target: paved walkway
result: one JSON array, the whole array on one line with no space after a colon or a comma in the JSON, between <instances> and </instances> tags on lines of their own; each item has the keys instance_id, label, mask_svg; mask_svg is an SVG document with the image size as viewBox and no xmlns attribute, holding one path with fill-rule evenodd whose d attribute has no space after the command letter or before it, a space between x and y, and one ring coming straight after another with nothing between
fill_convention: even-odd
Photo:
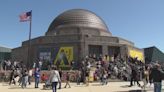
<instances>
[{"instance_id":1,"label":"paved walkway","mask_svg":"<svg viewBox=\"0 0 164 92\"><path fill-rule=\"evenodd\" d=\"M75 83L71 83L71 88L63 88L63 87L65 84L66 83L62 83L62 88L62 89L56 91L59 92L143 92L140 90L142 89L136 86L130 87L128 87L129 83L130 82L109 82L108 85L103 85L105 86L100 85L100 83L96 82L98 83L90 83L90 85L86 87L85 85L81 85L77 86ZM8 84L4 83L0 83L0 92L53 92L50 90L43 90L43 84L40 84L38 89L35 89L34 87L34 83L31 84L33 85L28 85L27 88L23 89L20 86L16 85L11 85L9 86ZM147 91L145 92L153 92L153 87L147 87L146 89ZM163 92L164 92L164 90L162 91ZM163 87L164 89L164 86ZM137 90L139 91L136 91Z\"/></svg>"}]
</instances>

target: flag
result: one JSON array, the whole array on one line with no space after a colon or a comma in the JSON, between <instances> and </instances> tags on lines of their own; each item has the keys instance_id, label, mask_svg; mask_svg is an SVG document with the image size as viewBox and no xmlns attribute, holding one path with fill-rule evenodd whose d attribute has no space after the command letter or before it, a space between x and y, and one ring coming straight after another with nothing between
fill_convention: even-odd
<instances>
[{"instance_id":1,"label":"flag","mask_svg":"<svg viewBox=\"0 0 164 92\"><path fill-rule=\"evenodd\" d=\"M30 21L31 19L31 14L32 16L31 12L32 14L31 10L30 12L27 12L20 14L19 18L20 16L20 22Z\"/></svg>"}]
</instances>

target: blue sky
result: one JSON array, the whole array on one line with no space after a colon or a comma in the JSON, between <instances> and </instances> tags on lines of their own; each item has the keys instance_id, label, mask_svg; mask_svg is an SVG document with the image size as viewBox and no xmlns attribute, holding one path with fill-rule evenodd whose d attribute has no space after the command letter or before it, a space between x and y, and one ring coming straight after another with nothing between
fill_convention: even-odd
<instances>
[{"instance_id":1,"label":"blue sky","mask_svg":"<svg viewBox=\"0 0 164 92\"><path fill-rule=\"evenodd\" d=\"M114 36L118 36L134 42L136 47L143 48L151 46L155 46L157 47L164 52L164 0L1 0L0 3L0 40L0 46L4 46L8 47L13 48L21 46L22 41L24 41L28 39L29 27L29 23L27 22L19 22L19 15L23 12L29 11L32 10L32 38L38 37L39 36L43 36L47 30L50 24L54 19L57 16L61 13L67 10L77 8L87 9L94 12L104 20L110 31Z\"/></svg>"}]
</instances>

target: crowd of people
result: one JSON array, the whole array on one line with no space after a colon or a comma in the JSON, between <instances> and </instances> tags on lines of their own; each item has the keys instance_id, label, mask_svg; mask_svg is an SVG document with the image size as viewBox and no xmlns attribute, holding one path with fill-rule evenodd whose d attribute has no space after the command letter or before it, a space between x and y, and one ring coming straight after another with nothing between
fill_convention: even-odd
<instances>
[{"instance_id":1,"label":"crowd of people","mask_svg":"<svg viewBox=\"0 0 164 92\"><path fill-rule=\"evenodd\" d=\"M141 60L140 62L137 58L133 58L129 57L126 61L118 57L109 59L108 58L107 54L105 57L101 56L97 57L93 56L86 56L81 62L78 66L78 68L73 68L75 67L74 62L70 64L72 68L70 68L71 70L64 71L60 68L54 65L51 66L50 73L48 74L41 73L42 69L42 62L38 63L39 65L35 63L31 69L27 68L23 63L24 62L17 62L5 61L3 65L3 69L10 70L11 70L9 78L9 85L13 84L16 85L17 81L14 79L18 78L18 85L20 85L23 89L27 87L27 85L31 85L31 82L33 78L35 83L35 88L38 88L41 81L45 83L46 84L42 87L45 88L52 88L53 92L56 92L57 88L57 85L59 85L58 89L61 89L63 78L61 77L65 77L65 84L64 88L67 88L67 85L70 89L71 87L70 83L71 79L71 72L69 71L75 71L76 73L75 82L76 80L77 85L81 85L79 84L82 83L88 86L90 81L91 76L92 76L94 81L98 81L103 85L107 85L109 81L107 80L110 78L114 78L126 81L130 81L130 83L129 87L132 87L136 82L138 86L142 88L145 88L149 82L151 86L151 84L154 83L154 92L160 92L162 85L161 83L163 78L164 78L164 74L160 65L159 62L157 62L149 64L144 64ZM143 81L143 85L141 85L139 81ZM65 71L65 76L63 76L63 75ZM77 70L72 70L72 69L76 69ZM92 74L90 73L93 72Z\"/></svg>"},{"instance_id":2,"label":"crowd of people","mask_svg":"<svg viewBox=\"0 0 164 92\"><path fill-rule=\"evenodd\" d=\"M86 57L84 61L83 61L81 65L82 65L82 69L86 66L86 70L80 70L84 73L86 72L86 76L87 74L87 70L90 70L91 67L96 67L96 69L94 73L94 76L95 80L100 80L100 81L102 84L103 85L108 83L108 78L114 77L118 79L120 79L126 81L130 81L130 83L129 87L131 87L135 85L136 82L138 86L144 89L148 84L149 82L151 87L152 83L154 84L154 92L161 92L162 79L164 79L164 73L162 69L164 69L164 66L160 66L162 65L161 62L156 61L149 64L146 64L136 58L129 57L126 61L120 58L117 58L117 57L113 59L107 60L107 56L101 57L96 58L91 56L92 57ZM142 84L138 81L143 81L143 85L140 85ZM85 60L85 64L84 62ZM87 79L87 76L86 77Z\"/></svg>"}]
</instances>

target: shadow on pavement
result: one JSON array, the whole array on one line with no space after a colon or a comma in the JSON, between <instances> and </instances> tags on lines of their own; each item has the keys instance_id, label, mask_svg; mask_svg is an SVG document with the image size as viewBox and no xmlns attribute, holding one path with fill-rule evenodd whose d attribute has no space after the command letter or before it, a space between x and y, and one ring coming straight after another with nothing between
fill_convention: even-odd
<instances>
[{"instance_id":1,"label":"shadow on pavement","mask_svg":"<svg viewBox=\"0 0 164 92\"><path fill-rule=\"evenodd\" d=\"M131 86L127 85L123 85L125 86L121 86L119 87L125 88L129 88Z\"/></svg>"},{"instance_id":2,"label":"shadow on pavement","mask_svg":"<svg viewBox=\"0 0 164 92\"><path fill-rule=\"evenodd\" d=\"M128 91L116 91L119 92L148 92L145 90L130 90Z\"/></svg>"},{"instance_id":3,"label":"shadow on pavement","mask_svg":"<svg viewBox=\"0 0 164 92\"><path fill-rule=\"evenodd\" d=\"M2 84L2 86L11 86L8 84Z\"/></svg>"},{"instance_id":4,"label":"shadow on pavement","mask_svg":"<svg viewBox=\"0 0 164 92\"><path fill-rule=\"evenodd\" d=\"M92 86L104 86L101 84L92 84Z\"/></svg>"},{"instance_id":5,"label":"shadow on pavement","mask_svg":"<svg viewBox=\"0 0 164 92\"><path fill-rule=\"evenodd\" d=\"M153 90L151 89L147 90L135 90L123 91L116 91L119 92L151 92L149 91L153 92ZM164 89L162 89L161 92L164 92Z\"/></svg>"},{"instance_id":6,"label":"shadow on pavement","mask_svg":"<svg viewBox=\"0 0 164 92\"><path fill-rule=\"evenodd\" d=\"M51 89L42 89L44 88L40 89L41 90L53 90ZM56 90L60 90L62 89L58 89Z\"/></svg>"},{"instance_id":7,"label":"shadow on pavement","mask_svg":"<svg viewBox=\"0 0 164 92\"><path fill-rule=\"evenodd\" d=\"M37 88L33 88L29 87L23 88L19 86L14 86L7 89L35 89Z\"/></svg>"},{"instance_id":8,"label":"shadow on pavement","mask_svg":"<svg viewBox=\"0 0 164 92\"><path fill-rule=\"evenodd\" d=\"M88 87L85 85L76 85L73 87Z\"/></svg>"},{"instance_id":9,"label":"shadow on pavement","mask_svg":"<svg viewBox=\"0 0 164 92\"><path fill-rule=\"evenodd\" d=\"M1 82L2 86L10 86L8 82ZM10 84L13 85L15 84Z\"/></svg>"}]
</instances>

